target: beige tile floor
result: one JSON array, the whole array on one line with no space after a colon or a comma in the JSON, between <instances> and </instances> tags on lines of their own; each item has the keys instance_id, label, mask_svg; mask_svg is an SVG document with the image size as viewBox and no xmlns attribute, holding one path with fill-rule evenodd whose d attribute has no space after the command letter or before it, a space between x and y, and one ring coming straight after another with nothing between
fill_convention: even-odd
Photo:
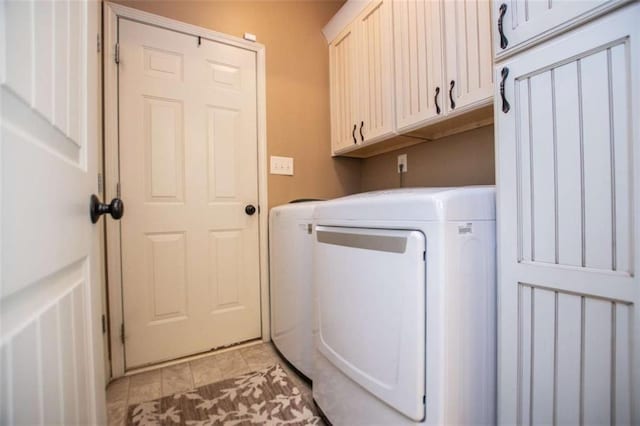
<instances>
[{"instance_id":1,"label":"beige tile floor","mask_svg":"<svg viewBox=\"0 0 640 426\"><path fill-rule=\"evenodd\" d=\"M230 378L278 363L282 365L292 379L300 388L303 392L310 393L311 391L307 383L287 366L270 343L259 343L254 345L242 347L213 354L209 356L121 378L110 383L107 389L107 412L109 425L116 425L120 426L125 424L127 407L132 404L155 399L190 389Z\"/></svg>"}]
</instances>

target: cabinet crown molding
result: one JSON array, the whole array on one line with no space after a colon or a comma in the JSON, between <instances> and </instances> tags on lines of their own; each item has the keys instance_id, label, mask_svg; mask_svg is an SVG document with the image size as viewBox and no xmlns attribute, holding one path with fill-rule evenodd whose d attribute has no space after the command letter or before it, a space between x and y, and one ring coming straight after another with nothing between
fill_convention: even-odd
<instances>
[{"instance_id":1,"label":"cabinet crown molding","mask_svg":"<svg viewBox=\"0 0 640 426\"><path fill-rule=\"evenodd\" d=\"M323 29L322 32L329 45L332 42L344 28L345 28L371 3L370 0L348 0L332 18Z\"/></svg>"}]
</instances>

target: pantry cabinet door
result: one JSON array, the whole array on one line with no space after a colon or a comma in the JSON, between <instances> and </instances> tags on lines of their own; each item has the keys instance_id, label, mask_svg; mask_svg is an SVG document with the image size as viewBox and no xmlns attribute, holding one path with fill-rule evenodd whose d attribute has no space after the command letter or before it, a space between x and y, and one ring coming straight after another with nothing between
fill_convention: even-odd
<instances>
[{"instance_id":1,"label":"pantry cabinet door","mask_svg":"<svg viewBox=\"0 0 640 426\"><path fill-rule=\"evenodd\" d=\"M498 89L495 102L498 204L499 334L499 423L504 424L638 424L640 417L637 395L640 390L640 316L637 305L640 301L638 266L640 262L640 193L638 189L640 165L639 81L640 69L640 4L636 3L502 63L496 70L496 78L504 78L504 103Z\"/></svg>"},{"instance_id":2,"label":"pantry cabinet door","mask_svg":"<svg viewBox=\"0 0 640 426\"><path fill-rule=\"evenodd\" d=\"M357 127L356 123L357 107L357 87L356 50L357 41L353 25L349 25L329 46L330 62L330 81L332 150L334 154L357 143L356 135Z\"/></svg>"},{"instance_id":3,"label":"pantry cabinet door","mask_svg":"<svg viewBox=\"0 0 640 426\"><path fill-rule=\"evenodd\" d=\"M444 113L447 94L443 77L442 12L443 3L435 1L421 0L393 1L394 54L396 106L396 119L398 131L412 130L427 123L431 119Z\"/></svg>"},{"instance_id":4,"label":"pantry cabinet door","mask_svg":"<svg viewBox=\"0 0 640 426\"><path fill-rule=\"evenodd\" d=\"M528 41L549 36L567 26L587 18L595 13L609 8L616 3L621 3L621 0L556 0L552 1L530 0L495 0L493 5L494 45L495 52L498 57ZM501 33L499 26L500 21L502 29Z\"/></svg>"},{"instance_id":5,"label":"pantry cabinet door","mask_svg":"<svg viewBox=\"0 0 640 426\"><path fill-rule=\"evenodd\" d=\"M447 111L451 112L491 101L493 90L491 24L490 2L486 0L468 0L466 1L444 1L445 29L446 83L445 92Z\"/></svg>"}]
</instances>

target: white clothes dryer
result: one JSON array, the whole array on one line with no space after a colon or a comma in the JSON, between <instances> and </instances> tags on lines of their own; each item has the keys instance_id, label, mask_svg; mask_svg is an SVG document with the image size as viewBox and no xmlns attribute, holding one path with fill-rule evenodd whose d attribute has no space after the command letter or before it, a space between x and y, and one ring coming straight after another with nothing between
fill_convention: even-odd
<instances>
[{"instance_id":1,"label":"white clothes dryer","mask_svg":"<svg viewBox=\"0 0 640 426\"><path fill-rule=\"evenodd\" d=\"M341 198L316 206L314 214L314 247L315 337L313 398L320 409L333 425L380 424L496 424L496 301L495 190L493 186L455 188L423 188L380 191Z\"/></svg>"}]
</instances>

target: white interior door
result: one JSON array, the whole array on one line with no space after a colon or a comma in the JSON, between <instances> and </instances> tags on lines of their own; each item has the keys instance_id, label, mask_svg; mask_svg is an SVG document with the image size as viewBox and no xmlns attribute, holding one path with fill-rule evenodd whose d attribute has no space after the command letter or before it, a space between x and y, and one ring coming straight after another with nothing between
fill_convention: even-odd
<instances>
[{"instance_id":1,"label":"white interior door","mask_svg":"<svg viewBox=\"0 0 640 426\"><path fill-rule=\"evenodd\" d=\"M640 261L638 172L640 165L638 116L640 95L638 88L640 40L637 22L640 17L640 4L636 4L518 56L500 66L496 75L502 76L502 68L510 70L505 82L507 100L512 110L503 114L499 93L496 97L497 127L499 278L499 411L502 424L638 424L640 317L637 306L640 301L638 266Z\"/></svg>"},{"instance_id":2,"label":"white interior door","mask_svg":"<svg viewBox=\"0 0 640 426\"><path fill-rule=\"evenodd\" d=\"M105 406L103 352L100 327L101 301L99 270L98 226L91 223L89 216L89 196L97 191L97 152L100 145L98 108L101 101L100 93L97 42L100 14L98 2L62 1L2 1L0 5L0 108L1 184L0 375L0 424L105 424Z\"/></svg>"},{"instance_id":3,"label":"white interior door","mask_svg":"<svg viewBox=\"0 0 640 426\"><path fill-rule=\"evenodd\" d=\"M120 61L119 65L120 171L121 194L127 210L121 224L122 264L126 368L133 367L189 355L261 336L258 215L248 215L244 207L258 202L256 99L256 52L204 39L199 46L197 37L120 18L119 29Z\"/></svg>"}]
</instances>

